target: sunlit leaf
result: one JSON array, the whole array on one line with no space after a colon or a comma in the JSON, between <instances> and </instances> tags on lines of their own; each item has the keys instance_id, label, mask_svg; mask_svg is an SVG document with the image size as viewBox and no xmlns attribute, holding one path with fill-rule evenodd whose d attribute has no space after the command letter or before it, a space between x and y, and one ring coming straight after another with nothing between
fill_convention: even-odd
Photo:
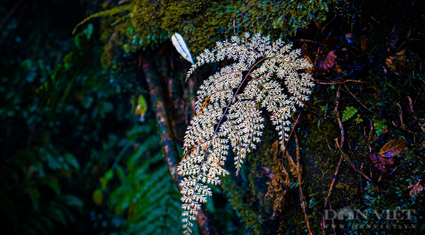
<instances>
[{"instance_id":1,"label":"sunlit leaf","mask_svg":"<svg viewBox=\"0 0 425 235\"><path fill-rule=\"evenodd\" d=\"M142 95L139 95L138 100L138 104L135 111L135 115L140 115L140 119L143 123L145 120L145 116L147 109L147 103L145 99Z\"/></svg>"},{"instance_id":2,"label":"sunlit leaf","mask_svg":"<svg viewBox=\"0 0 425 235\"><path fill-rule=\"evenodd\" d=\"M180 54L181 54L183 58L190 62L192 64L194 64L191 54L183 38L180 34L176 33L172 36L172 42L175 47Z\"/></svg>"}]
</instances>

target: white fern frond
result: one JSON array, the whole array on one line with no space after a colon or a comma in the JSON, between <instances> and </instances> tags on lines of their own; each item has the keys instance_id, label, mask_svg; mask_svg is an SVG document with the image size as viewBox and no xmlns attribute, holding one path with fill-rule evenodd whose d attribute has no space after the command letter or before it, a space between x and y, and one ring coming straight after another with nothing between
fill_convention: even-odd
<instances>
[{"instance_id":1,"label":"white fern frond","mask_svg":"<svg viewBox=\"0 0 425 235\"><path fill-rule=\"evenodd\" d=\"M184 157L178 166L178 173L185 178L180 182L182 197L185 234L190 234L191 220L195 220L201 205L213 193L207 184L221 184L220 176L225 176L230 173L223 168L230 148L235 152L234 164L238 175L247 154L257 148L256 144L260 142L264 123L261 107L268 112L272 123L278 132L282 150L288 138L291 124L290 118L297 106L302 107L304 101L307 101L313 84L311 75L298 71L311 67L307 60L300 58L300 50L291 50L292 44L286 44L280 39L271 44L269 37L264 37L258 34L251 37L246 33L244 38L232 37L230 41L218 42L213 50L206 50L197 57L197 61L188 72L187 77L191 75L196 68L205 64L221 61L225 59L234 60L233 64L226 66L204 81L197 93L197 98L195 103L196 115L191 121L184 139Z\"/></svg>"}]
</instances>

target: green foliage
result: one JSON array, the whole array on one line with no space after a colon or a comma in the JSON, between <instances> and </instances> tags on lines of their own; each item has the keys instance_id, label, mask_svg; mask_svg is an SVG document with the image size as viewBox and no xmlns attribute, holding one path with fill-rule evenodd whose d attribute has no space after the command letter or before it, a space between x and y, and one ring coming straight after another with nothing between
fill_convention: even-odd
<instances>
[{"instance_id":1,"label":"green foliage","mask_svg":"<svg viewBox=\"0 0 425 235\"><path fill-rule=\"evenodd\" d=\"M8 1L0 6L1 13L11 10L11 22L20 27L9 30L8 21L4 21L7 30L1 35L0 102L1 106L0 113L0 178L2 182L0 189L0 219L8 226L2 231L6 234L57 234L65 231L77 233L88 230L97 234L107 231L111 232L122 229L112 223L114 216L91 200L103 163L108 164L115 159L117 154L115 145L105 145L104 151L112 154L102 156L102 161L90 156L102 151L102 144L108 141L109 137L125 136L124 130L136 121L127 104L132 84L127 82L121 84L113 83L108 79L110 72L103 74L99 61L102 50L98 40L98 31L90 24L75 36L70 37L71 30L83 16L85 9L77 2L60 3L53 1ZM128 72L124 71L121 76L128 77ZM12 9L15 3L17 7L15 13Z\"/></svg>"},{"instance_id":2,"label":"green foliage","mask_svg":"<svg viewBox=\"0 0 425 235\"><path fill-rule=\"evenodd\" d=\"M373 122L373 126L374 124L375 134L376 132L377 136L381 136L385 130L387 130L388 127L387 126L385 123L386 122L385 119L379 119L374 117Z\"/></svg>"},{"instance_id":3,"label":"green foliage","mask_svg":"<svg viewBox=\"0 0 425 235\"><path fill-rule=\"evenodd\" d=\"M72 33L73 34L74 34L77 28L91 19L99 17L110 16L112 16L120 13L124 11L127 11L133 9L133 6L130 4L126 4L126 5L114 7L114 8L96 13L88 17L79 23L75 27Z\"/></svg>"},{"instance_id":4,"label":"green foliage","mask_svg":"<svg viewBox=\"0 0 425 235\"><path fill-rule=\"evenodd\" d=\"M79 163L71 154L67 153L63 155L58 152L50 143L46 143L43 147L24 150L17 153L7 164L3 164L1 168L1 178L3 183L6 187L0 191L0 198L2 205L0 212L0 218L10 226L4 230L8 233L35 234L51 234L54 230L54 224L66 225L75 222L76 218L75 214L82 211L83 207L83 201L79 198L71 194L62 191L62 181L70 179L78 170ZM18 205L23 205L23 207L17 206Z\"/></svg>"},{"instance_id":5,"label":"green foliage","mask_svg":"<svg viewBox=\"0 0 425 235\"><path fill-rule=\"evenodd\" d=\"M311 20L323 21L330 6L335 6L338 0L322 1L313 1L305 0L293 2L265 0L245 1L200 1L194 0L179 2L167 0L153 1L135 0L123 6L116 6L108 10L97 13L80 23L81 24L94 17L99 16L112 15L129 9L128 17L119 16L111 19L109 24L113 25L120 21L116 26L114 32L119 32L124 38L123 48L128 52L146 48L150 46L156 47L166 40L170 39L175 32L182 34L192 52L198 53L206 47L213 47L216 41L221 41L227 39L228 35L235 34L241 37L244 32L262 33L266 35L270 34L277 38L287 37L294 34L300 28L307 26ZM110 34L104 36L109 42Z\"/></svg>"},{"instance_id":6,"label":"green foliage","mask_svg":"<svg viewBox=\"0 0 425 235\"><path fill-rule=\"evenodd\" d=\"M328 203L335 210L348 207L361 210L412 209L422 213L425 204L423 191L411 196L409 187L424 178L425 135L424 131L425 77L423 73L423 12L425 1L344 1L342 8L334 8L337 1L256 1L94 1L81 7L80 1L18 1L4 0L0 7L1 22L0 49L0 131L0 218L6 225L2 232L6 234L57 234L61 233L122 234L156 231L169 234L170 224L180 229L177 189L171 182L159 151L159 138L153 133L152 110L146 109L146 124L140 125L134 112L141 94L149 101L140 68L140 57L152 56L168 93L162 94L172 101L167 104L175 141L181 145L185 126L193 113L191 100L200 84L200 78L183 83L187 66L167 41L176 31L183 35L193 53L231 36L247 31L260 32L273 38L294 36L295 45L303 48L302 53L318 63L313 72L320 83L315 89L295 128L300 139L303 186L309 220L314 234L322 234L320 223L323 217L323 206L341 154L334 138L341 140L341 131L336 117L333 113L337 88L341 85L341 95L338 110L343 111L345 142L342 148L347 157L342 160ZM298 185L292 177L289 192L291 200L285 200L283 212L273 216L273 201L265 196L274 163L272 155L268 150L276 138L272 131L264 130L264 144L254 153L249 154L239 177L232 176L224 180L222 187L214 187L214 198L206 205L222 234L307 234L306 225L300 205ZM386 143L403 137L407 141L406 149L394 158L394 162L385 172L377 171L368 154L377 154ZM388 230L379 227L374 230L353 228L326 228L326 234L389 234ZM317 72L329 50L334 51L342 71ZM425 225L424 216L417 214L412 221L417 229L400 229L395 232L420 235ZM70 37L73 28L86 16L87 12L94 12L87 26L79 30L75 37ZM292 136L287 147L293 156L295 146ZM196 78L210 73L209 68L197 72ZM370 181L359 174L355 167L369 177ZM360 225L362 221L343 221L347 223ZM169 195L163 194L157 185L162 186ZM233 164L230 160L226 166L232 170ZM368 224L387 223L374 220ZM133 107L128 102L133 95ZM266 129L273 130L266 122ZM325 16L329 19L321 23Z\"/></svg>"},{"instance_id":7,"label":"green foliage","mask_svg":"<svg viewBox=\"0 0 425 235\"><path fill-rule=\"evenodd\" d=\"M358 124L362 122L363 122L363 118L362 120L360 113L359 115L358 113L354 121L357 123L355 124Z\"/></svg>"},{"instance_id":8,"label":"green foliage","mask_svg":"<svg viewBox=\"0 0 425 235\"><path fill-rule=\"evenodd\" d=\"M144 122L146 113L147 111L147 103L145 99L142 95L139 95L138 100L138 104L136 108L135 113L136 115L140 115L140 121Z\"/></svg>"},{"instance_id":9,"label":"green foliage","mask_svg":"<svg viewBox=\"0 0 425 235\"><path fill-rule=\"evenodd\" d=\"M170 176L167 166L164 162L164 157L158 150L159 144L159 140L156 134L152 133L150 126L146 125L136 127L127 133L128 139L133 140L145 137L146 139L135 147L134 153L129 158L127 166L128 172L124 173L123 169L119 167L116 169L120 184L117 188L113 189L108 198L108 204L115 212L117 216L125 214L127 231L132 234L181 234L180 230L181 226L180 217L181 212L179 200L179 193Z\"/></svg>"},{"instance_id":10,"label":"green foliage","mask_svg":"<svg viewBox=\"0 0 425 235\"><path fill-rule=\"evenodd\" d=\"M343 113L342 118L342 122L344 122L348 120L354 116L358 111L357 109L352 106L347 106Z\"/></svg>"}]
</instances>

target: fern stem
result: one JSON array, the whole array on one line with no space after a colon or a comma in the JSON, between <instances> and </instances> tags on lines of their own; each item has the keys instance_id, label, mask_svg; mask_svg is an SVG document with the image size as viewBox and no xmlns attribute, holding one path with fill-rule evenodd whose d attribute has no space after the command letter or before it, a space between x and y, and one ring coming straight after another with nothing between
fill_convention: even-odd
<instances>
[{"instance_id":1,"label":"fern stem","mask_svg":"<svg viewBox=\"0 0 425 235\"><path fill-rule=\"evenodd\" d=\"M233 102L240 89L246 80L253 68L259 64L261 62L267 59L272 58L270 57L264 57L258 61L251 67L246 75L238 87L231 100L227 106L221 118L217 124L217 126L210 140L209 149L211 148L211 142L215 136L221 123L223 120L230 106ZM207 150L206 153L204 154L207 154Z\"/></svg>"},{"instance_id":2,"label":"fern stem","mask_svg":"<svg viewBox=\"0 0 425 235\"><path fill-rule=\"evenodd\" d=\"M287 145L292 134L298 122L302 112L302 111L301 109L300 113L297 118L296 122L295 122L293 127L291 131L287 141L284 149L286 149Z\"/></svg>"}]
</instances>

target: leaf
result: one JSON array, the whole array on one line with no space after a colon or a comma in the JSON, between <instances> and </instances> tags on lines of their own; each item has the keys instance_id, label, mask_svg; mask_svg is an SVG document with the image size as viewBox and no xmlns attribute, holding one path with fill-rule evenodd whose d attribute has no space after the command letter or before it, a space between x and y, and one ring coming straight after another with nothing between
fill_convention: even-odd
<instances>
[{"instance_id":1,"label":"leaf","mask_svg":"<svg viewBox=\"0 0 425 235\"><path fill-rule=\"evenodd\" d=\"M387 128L388 128L386 124L385 125L386 120L385 119L381 119L373 118L373 123L375 131L375 132L377 135L378 136L382 135Z\"/></svg>"},{"instance_id":2,"label":"leaf","mask_svg":"<svg viewBox=\"0 0 425 235\"><path fill-rule=\"evenodd\" d=\"M78 27L91 19L104 16L111 16L122 12L123 11L128 10L132 10L134 6L131 4L127 4L129 5L120 6L100 12L94 14L88 17L79 23L77 25L74 29L72 33L73 35Z\"/></svg>"},{"instance_id":3,"label":"leaf","mask_svg":"<svg viewBox=\"0 0 425 235\"><path fill-rule=\"evenodd\" d=\"M323 59L319 59L315 69L317 74L321 75L325 75L329 73L331 69L339 73L343 71L341 69L340 67L336 62L335 60L337 57L334 51L330 51Z\"/></svg>"},{"instance_id":4,"label":"leaf","mask_svg":"<svg viewBox=\"0 0 425 235\"><path fill-rule=\"evenodd\" d=\"M75 196L71 195L66 195L61 197L67 205L76 207L81 208L83 207L83 201L79 198Z\"/></svg>"},{"instance_id":5,"label":"leaf","mask_svg":"<svg viewBox=\"0 0 425 235\"><path fill-rule=\"evenodd\" d=\"M101 205L103 200L103 194L101 190L102 189L96 189L93 194L93 200L96 204Z\"/></svg>"},{"instance_id":6,"label":"leaf","mask_svg":"<svg viewBox=\"0 0 425 235\"><path fill-rule=\"evenodd\" d=\"M64 158L67 163L73 167L78 170L79 168L79 164L77 159L71 154L67 153L68 154L65 154Z\"/></svg>"},{"instance_id":7,"label":"leaf","mask_svg":"<svg viewBox=\"0 0 425 235\"><path fill-rule=\"evenodd\" d=\"M393 165L395 161L395 159L393 158L387 158L382 156L378 154L369 154L369 157L374 165L374 167L383 172L386 172L389 166Z\"/></svg>"},{"instance_id":8,"label":"leaf","mask_svg":"<svg viewBox=\"0 0 425 235\"><path fill-rule=\"evenodd\" d=\"M409 193L410 196L413 197L415 196L413 195L420 194L418 193L424 190L422 189L424 189L422 185L420 185L421 179L419 179L417 183L413 185L409 185L408 188L409 189L411 189Z\"/></svg>"},{"instance_id":9,"label":"leaf","mask_svg":"<svg viewBox=\"0 0 425 235\"><path fill-rule=\"evenodd\" d=\"M361 114L357 114L357 115L354 121L357 123L355 124L358 124L362 122L363 122L363 120L360 115Z\"/></svg>"},{"instance_id":10,"label":"leaf","mask_svg":"<svg viewBox=\"0 0 425 235\"><path fill-rule=\"evenodd\" d=\"M348 106L344 111L342 117L342 122L344 122L348 120L354 116L358 111L357 109L351 106Z\"/></svg>"},{"instance_id":11,"label":"leaf","mask_svg":"<svg viewBox=\"0 0 425 235\"><path fill-rule=\"evenodd\" d=\"M56 195L59 195L60 191L60 187L58 179L54 177L47 176L45 177L44 178L45 182L49 187L55 191Z\"/></svg>"},{"instance_id":12,"label":"leaf","mask_svg":"<svg viewBox=\"0 0 425 235\"><path fill-rule=\"evenodd\" d=\"M389 56L385 59L385 63L386 67L392 70L396 70L396 65L393 57Z\"/></svg>"},{"instance_id":13,"label":"leaf","mask_svg":"<svg viewBox=\"0 0 425 235\"><path fill-rule=\"evenodd\" d=\"M120 180L121 183L123 184L125 182L125 178L126 178L124 173L122 167L118 166L116 170L117 175Z\"/></svg>"},{"instance_id":14,"label":"leaf","mask_svg":"<svg viewBox=\"0 0 425 235\"><path fill-rule=\"evenodd\" d=\"M106 181L108 181L112 179L114 175L114 173L112 169L109 169L105 174L104 179L105 177Z\"/></svg>"},{"instance_id":15,"label":"leaf","mask_svg":"<svg viewBox=\"0 0 425 235\"><path fill-rule=\"evenodd\" d=\"M368 42L369 42L369 38L365 37L362 37L358 39L360 46L360 47L362 51L366 51L366 47Z\"/></svg>"},{"instance_id":16,"label":"leaf","mask_svg":"<svg viewBox=\"0 0 425 235\"><path fill-rule=\"evenodd\" d=\"M351 33L346 33L345 36L346 39L349 44L356 44L357 42L357 36L356 38L355 34Z\"/></svg>"},{"instance_id":17,"label":"leaf","mask_svg":"<svg viewBox=\"0 0 425 235\"><path fill-rule=\"evenodd\" d=\"M307 69L305 69L305 72L308 73L313 74L314 68L313 66ZM304 56L303 58L307 60L311 65L312 63L312 61L309 56L305 55Z\"/></svg>"},{"instance_id":18,"label":"leaf","mask_svg":"<svg viewBox=\"0 0 425 235\"><path fill-rule=\"evenodd\" d=\"M101 189L102 191L106 190L107 184L107 182L104 177L100 177L99 180L99 181L101 184Z\"/></svg>"},{"instance_id":19,"label":"leaf","mask_svg":"<svg viewBox=\"0 0 425 235\"><path fill-rule=\"evenodd\" d=\"M113 178L114 174L114 173L112 169L110 169L105 173L104 177L100 177L99 180L99 181L101 184L101 189L102 191L106 190L108 182Z\"/></svg>"},{"instance_id":20,"label":"leaf","mask_svg":"<svg viewBox=\"0 0 425 235\"><path fill-rule=\"evenodd\" d=\"M145 99L142 95L139 95L138 100L138 106L137 106L135 111L135 115L140 115L140 121L143 122L145 121L145 116L147 109L147 103Z\"/></svg>"},{"instance_id":21,"label":"leaf","mask_svg":"<svg viewBox=\"0 0 425 235\"><path fill-rule=\"evenodd\" d=\"M399 139L396 143L395 140L393 140L383 146L379 153L381 156L389 158L394 157L399 154L403 151L406 145L406 140L402 139Z\"/></svg>"},{"instance_id":22,"label":"leaf","mask_svg":"<svg viewBox=\"0 0 425 235\"><path fill-rule=\"evenodd\" d=\"M190 62L192 64L194 64L191 54L183 38L180 34L176 33L172 36L172 42L175 47L177 50L182 56L184 58Z\"/></svg>"},{"instance_id":23,"label":"leaf","mask_svg":"<svg viewBox=\"0 0 425 235\"><path fill-rule=\"evenodd\" d=\"M51 208L49 208L48 212L51 216L52 214L52 218L57 221L64 225L67 224L67 221L63 211L59 206L53 206L58 204L53 204Z\"/></svg>"},{"instance_id":24,"label":"leaf","mask_svg":"<svg viewBox=\"0 0 425 235\"><path fill-rule=\"evenodd\" d=\"M406 58L405 51L404 49L395 54L395 56L389 56L385 59L385 63L386 67L394 71L399 70L405 67ZM398 73L396 72L395 72L396 74Z\"/></svg>"}]
</instances>

